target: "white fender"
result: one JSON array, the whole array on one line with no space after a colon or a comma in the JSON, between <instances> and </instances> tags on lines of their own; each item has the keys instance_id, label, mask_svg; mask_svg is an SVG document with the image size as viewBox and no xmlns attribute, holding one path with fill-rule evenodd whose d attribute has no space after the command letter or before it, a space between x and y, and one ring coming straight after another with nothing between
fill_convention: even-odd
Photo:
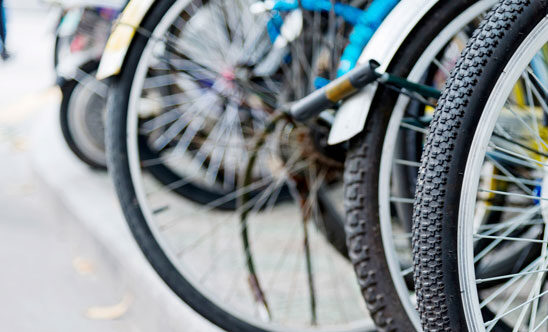
<instances>
[{"instance_id":1,"label":"white fender","mask_svg":"<svg viewBox=\"0 0 548 332\"><path fill-rule=\"evenodd\" d=\"M145 16L152 6L155 0L131 0L125 8L120 17L114 26L111 34L109 38L102 57L97 74L97 79L101 80L109 77L118 75L121 70L127 53L137 30Z\"/></svg>"},{"instance_id":2,"label":"white fender","mask_svg":"<svg viewBox=\"0 0 548 332\"><path fill-rule=\"evenodd\" d=\"M64 8L73 8L94 7L103 7L121 10L123 9L126 2L125 0L45 0L49 3L54 5L58 5Z\"/></svg>"},{"instance_id":3,"label":"white fender","mask_svg":"<svg viewBox=\"0 0 548 332\"><path fill-rule=\"evenodd\" d=\"M381 65L379 70L382 71L386 70L400 46L405 40L416 25L425 15L439 0L402 0L390 13L381 25L367 45L359 59L358 65L363 64L372 59L377 60ZM359 93L345 101L336 114L334 122L329 135L328 144L337 144L348 140L362 131L365 125L371 104L377 88L377 83L368 86Z\"/></svg>"}]
</instances>

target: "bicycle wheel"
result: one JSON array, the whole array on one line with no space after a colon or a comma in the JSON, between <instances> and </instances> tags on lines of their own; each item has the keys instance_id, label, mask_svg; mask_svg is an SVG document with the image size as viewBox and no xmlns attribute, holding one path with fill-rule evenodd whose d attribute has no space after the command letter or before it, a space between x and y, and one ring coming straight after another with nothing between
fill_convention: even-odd
<instances>
[{"instance_id":1,"label":"bicycle wheel","mask_svg":"<svg viewBox=\"0 0 548 332\"><path fill-rule=\"evenodd\" d=\"M429 331L537 331L548 329L548 312L546 303L548 227L545 209L547 114L546 99L548 70L546 52L548 37L548 3L544 1L529 1L507 0L500 3L488 14L462 55L436 110L427 141L417 184L417 197L414 215L413 244L417 293L422 325ZM510 254L516 259L507 263L512 269L492 269L490 276L480 276L481 269L497 264ZM497 218L484 222L485 211L498 211ZM491 199L505 195L505 204L499 205Z\"/></svg>"},{"instance_id":2,"label":"bicycle wheel","mask_svg":"<svg viewBox=\"0 0 548 332\"><path fill-rule=\"evenodd\" d=\"M428 122L427 118L433 108L428 105L434 101L413 99L387 87L379 87L373 101L370 114L363 132L351 141L345 168L346 227L350 254L365 299L378 327L389 330L405 331L420 330L420 319L415 308L412 277L411 230L411 218L414 188L424 136ZM432 10L415 28L396 54L393 62L386 70L392 74L441 89L473 30L480 22L483 15L496 1L485 1L462 1L440 2Z\"/></svg>"},{"instance_id":3,"label":"bicycle wheel","mask_svg":"<svg viewBox=\"0 0 548 332\"><path fill-rule=\"evenodd\" d=\"M81 71L85 76L78 80L74 80L66 81L60 88L62 92L62 99L59 116L62 133L66 143L75 156L92 168L106 170L106 158L104 132L104 119L106 111L106 96L107 90L105 85L95 79L94 74L97 68L97 63L92 62L82 67Z\"/></svg>"},{"instance_id":4,"label":"bicycle wheel","mask_svg":"<svg viewBox=\"0 0 548 332\"><path fill-rule=\"evenodd\" d=\"M255 136L268 128L268 119L278 105L303 96L314 87L315 77L330 79L336 76L335 54L343 52L344 38L352 29L331 13L293 11L283 15L284 22L298 22L302 14L302 29L279 57L280 49L274 49L268 30L273 17L270 13L251 14L252 1L235 1L229 6L213 1L157 1L141 27L152 36L137 35L121 75L115 82L107 123L107 152L112 175L128 223L141 248L158 273L177 295L208 320L229 331L262 331L313 330L342 331L365 330L371 326L348 260L342 253L346 251L342 215L341 162L322 149L327 132L321 121L311 130L281 119L271 131L265 132L264 144L255 146ZM160 164L168 165L176 173L178 180L168 183L158 180L151 168Z\"/></svg>"}]
</instances>

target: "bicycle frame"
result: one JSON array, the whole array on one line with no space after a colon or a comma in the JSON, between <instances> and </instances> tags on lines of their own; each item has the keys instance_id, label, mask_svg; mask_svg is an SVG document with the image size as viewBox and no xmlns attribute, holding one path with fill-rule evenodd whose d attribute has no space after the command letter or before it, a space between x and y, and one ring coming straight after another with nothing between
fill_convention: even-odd
<instances>
[{"instance_id":1,"label":"bicycle frame","mask_svg":"<svg viewBox=\"0 0 548 332\"><path fill-rule=\"evenodd\" d=\"M367 47L360 49L359 59L355 62L360 66L372 59L377 59L381 61L378 71L383 72L388 66L393 57L415 25L428 13L439 0L376 0L372 3L380 7L374 11L369 12L370 20L376 22L375 34L371 34L369 39L363 38L360 42L367 40ZM154 4L154 0L131 0L122 14L109 39L98 70L97 79L103 79L118 75L122 70L127 52L144 17ZM369 82L355 97L351 98L342 105L337 114L329 135L329 144L336 144L347 140L354 136L362 130L365 123L370 105L376 90L376 82ZM487 7L497 0L482 0L488 3ZM301 0L301 4L315 2L311 0ZM289 0L292 2L278 1L273 3L283 2L291 4L300 2ZM393 5L393 9L387 10ZM348 70L352 69L350 64Z\"/></svg>"},{"instance_id":2,"label":"bicycle frame","mask_svg":"<svg viewBox=\"0 0 548 332\"><path fill-rule=\"evenodd\" d=\"M352 32L349 37L349 43L346 47L341 57L337 75L339 77L347 73L356 66L358 60L365 47L379 27L389 14L401 0L374 0L367 9L363 10L349 5L338 2L333 3L329 0L277 0L269 2L265 1L263 6L268 8L273 11L273 17L268 24L268 31L273 43L279 38L283 38L281 31L283 25L285 24L278 12L283 12L303 9L312 12L332 12L354 27ZM316 86L319 88L323 86Z\"/></svg>"},{"instance_id":3,"label":"bicycle frame","mask_svg":"<svg viewBox=\"0 0 548 332\"><path fill-rule=\"evenodd\" d=\"M383 73L378 71L380 64L374 60L370 60L367 64L357 67L319 90L317 90L306 97L297 101L288 108L288 112L291 117L298 121L304 122L318 115L325 110L336 105L339 102L371 84L376 82L402 91L417 99L422 99L423 102L429 104L427 98L439 99L441 92L433 87L416 83L387 73Z\"/></svg>"},{"instance_id":4,"label":"bicycle frame","mask_svg":"<svg viewBox=\"0 0 548 332\"><path fill-rule=\"evenodd\" d=\"M393 8L410 0L375 0L365 12L352 7L340 4L335 4L334 8L342 18L356 26L351 37L353 41L345 50L345 54L341 58L341 65L339 69L339 77L354 68L364 48L384 20L393 9ZM109 39L97 74L97 79L103 79L120 74L127 52L138 30L143 19L154 4L155 0L131 0L122 14ZM331 0L276 0L271 2L273 8L277 5L276 10L284 10L288 11L296 9L299 4L314 11L323 11L330 10ZM270 24L271 38L275 39L279 29L274 24ZM408 3L405 10L410 11Z\"/></svg>"}]
</instances>

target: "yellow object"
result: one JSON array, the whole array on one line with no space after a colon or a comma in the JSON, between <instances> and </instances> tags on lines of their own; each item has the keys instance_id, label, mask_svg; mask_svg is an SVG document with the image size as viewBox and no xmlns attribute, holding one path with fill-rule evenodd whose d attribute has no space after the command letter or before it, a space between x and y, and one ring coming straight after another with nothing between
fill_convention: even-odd
<instances>
[{"instance_id":1,"label":"yellow object","mask_svg":"<svg viewBox=\"0 0 548 332\"><path fill-rule=\"evenodd\" d=\"M357 90L352 86L351 81L347 79L339 84L331 88L326 90L326 95L327 99L333 102L337 102L348 96L348 95Z\"/></svg>"},{"instance_id":2,"label":"yellow object","mask_svg":"<svg viewBox=\"0 0 548 332\"><path fill-rule=\"evenodd\" d=\"M124 60L134 36L144 17L151 7L155 0L131 0L125 8L113 29L106 46L101 60L97 74L97 79L101 80L109 77L118 75L121 71Z\"/></svg>"},{"instance_id":3,"label":"yellow object","mask_svg":"<svg viewBox=\"0 0 548 332\"><path fill-rule=\"evenodd\" d=\"M527 104L525 97L526 93L522 81L518 81L514 87L512 91L513 96L516 104L522 106Z\"/></svg>"}]
</instances>

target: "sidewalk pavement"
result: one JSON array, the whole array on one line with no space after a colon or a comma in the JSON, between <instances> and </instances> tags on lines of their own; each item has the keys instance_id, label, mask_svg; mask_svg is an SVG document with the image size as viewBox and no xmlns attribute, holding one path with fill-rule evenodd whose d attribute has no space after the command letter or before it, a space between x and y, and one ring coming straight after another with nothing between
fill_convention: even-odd
<instances>
[{"instance_id":1,"label":"sidewalk pavement","mask_svg":"<svg viewBox=\"0 0 548 332\"><path fill-rule=\"evenodd\" d=\"M166 332L219 331L214 326L200 317L173 294L148 264L129 232L106 174L92 171L80 162L70 153L61 136L58 118L60 92L53 85L53 35L48 26L48 13L38 0L6 0L9 9L8 38L14 58L7 62L0 62L0 156L4 163L0 164L0 218L3 267L7 269L1 278L3 294L0 313L0 330L21 331L119 331L123 332L158 331ZM78 271L86 274L92 264L76 254L89 253L95 257L97 269L104 270L102 275L79 277ZM95 304L115 303L109 307L91 307L84 318L81 310ZM13 316L7 324L3 318L10 312Z\"/></svg>"},{"instance_id":2,"label":"sidewalk pavement","mask_svg":"<svg viewBox=\"0 0 548 332\"><path fill-rule=\"evenodd\" d=\"M170 290L158 276L146 260L132 237L123 217L110 182L106 173L91 170L72 156L62 140L55 107L37 114L31 133L30 142L31 159L36 172L52 190L63 205L74 214L83 227L89 232L112 258L112 267L122 279L126 280L132 293L132 318L142 331L204 332L220 330L206 321L193 311L177 297Z\"/></svg>"}]
</instances>

